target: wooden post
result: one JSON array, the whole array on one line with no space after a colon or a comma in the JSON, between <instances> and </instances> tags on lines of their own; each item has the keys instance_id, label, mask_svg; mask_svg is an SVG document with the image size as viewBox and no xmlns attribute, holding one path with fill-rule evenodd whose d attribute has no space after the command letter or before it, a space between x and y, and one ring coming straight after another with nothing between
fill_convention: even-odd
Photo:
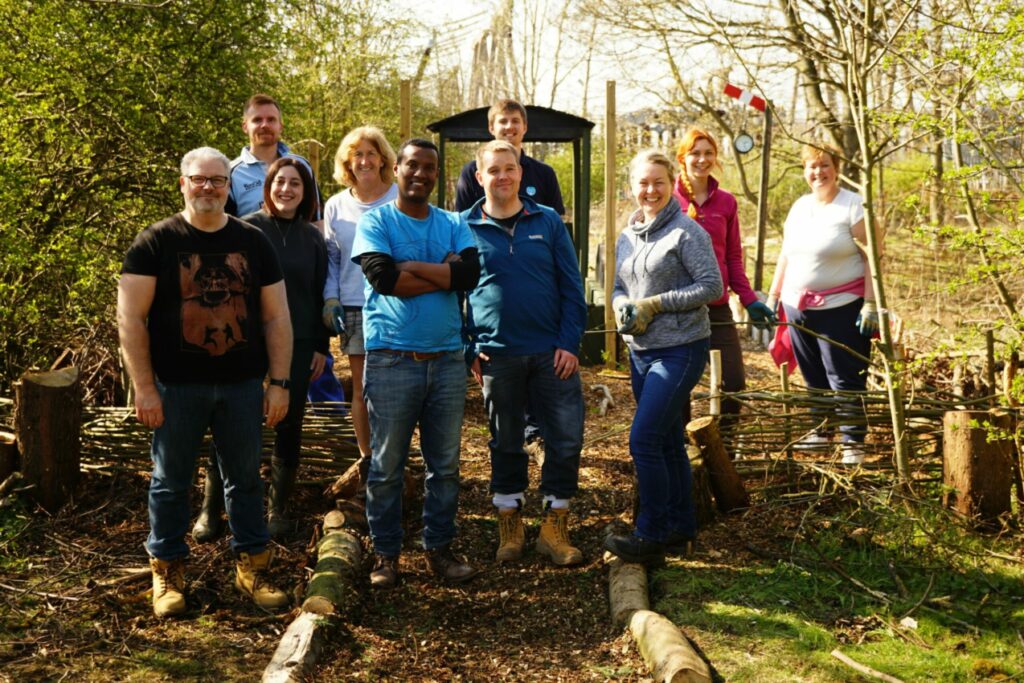
<instances>
[{"instance_id":1,"label":"wooden post","mask_svg":"<svg viewBox=\"0 0 1024 683\"><path fill-rule=\"evenodd\" d=\"M616 341L616 325L612 299L616 266L615 249L616 221L617 217L616 184L616 81L606 81L605 149L605 253L604 306L606 367L613 370L617 365Z\"/></svg>"},{"instance_id":2,"label":"wooden post","mask_svg":"<svg viewBox=\"0 0 1024 683\"><path fill-rule=\"evenodd\" d=\"M1012 434L1013 424L1010 414L994 411L949 411L944 414L943 459L944 484L949 492L944 495L944 504L984 525L996 524L1001 515L1010 511L1011 466L1013 455L1013 441L1004 436ZM986 423L993 429L986 429Z\"/></svg>"},{"instance_id":3,"label":"wooden post","mask_svg":"<svg viewBox=\"0 0 1024 683\"><path fill-rule=\"evenodd\" d=\"M713 416L721 416L721 387L722 379L721 352L717 349L710 350L709 393L709 414Z\"/></svg>"},{"instance_id":4,"label":"wooden post","mask_svg":"<svg viewBox=\"0 0 1024 683\"><path fill-rule=\"evenodd\" d=\"M714 416L706 416L692 421L686 427L690 440L700 449L703 462L709 474L711 487L720 511L727 513L734 510L749 507L749 497L738 474L721 441L718 428L718 418Z\"/></svg>"},{"instance_id":5,"label":"wooden post","mask_svg":"<svg viewBox=\"0 0 1024 683\"><path fill-rule=\"evenodd\" d=\"M779 368L781 389L784 396L783 408L784 424L784 440L786 444L785 453L787 459L792 459L793 455L792 440L793 442L791 416L792 410L789 404L789 393L790 391L788 362L783 362Z\"/></svg>"},{"instance_id":6,"label":"wooden post","mask_svg":"<svg viewBox=\"0 0 1024 683\"><path fill-rule=\"evenodd\" d=\"M988 393L991 395L997 394L998 390L995 381L995 363L994 334L993 330L989 329L985 331L986 347L986 356L985 375ZM993 404L996 399L992 398Z\"/></svg>"},{"instance_id":7,"label":"wooden post","mask_svg":"<svg viewBox=\"0 0 1024 683\"><path fill-rule=\"evenodd\" d=\"M412 137L412 96L411 81L407 79L400 80L400 140L404 141Z\"/></svg>"},{"instance_id":8,"label":"wooden post","mask_svg":"<svg viewBox=\"0 0 1024 683\"><path fill-rule=\"evenodd\" d=\"M754 289L759 292L763 291L764 251L767 221L768 183L770 167L770 155L772 135L772 105L769 101L765 109L762 140L761 176L759 186L754 277Z\"/></svg>"},{"instance_id":9,"label":"wooden post","mask_svg":"<svg viewBox=\"0 0 1024 683\"><path fill-rule=\"evenodd\" d=\"M78 481L80 448L81 402L79 374L77 368L70 367L54 371L25 373L15 385L15 434L22 458L21 469L27 484L32 485L32 496L49 512L56 512L74 492Z\"/></svg>"}]
</instances>

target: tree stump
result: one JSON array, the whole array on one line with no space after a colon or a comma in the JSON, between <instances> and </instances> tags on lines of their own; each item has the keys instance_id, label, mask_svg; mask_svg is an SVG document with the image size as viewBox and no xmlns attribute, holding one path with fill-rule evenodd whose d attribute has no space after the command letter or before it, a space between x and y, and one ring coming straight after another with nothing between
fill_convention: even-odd
<instances>
[{"instance_id":1,"label":"tree stump","mask_svg":"<svg viewBox=\"0 0 1024 683\"><path fill-rule=\"evenodd\" d=\"M994 411L949 411L944 414L943 459L944 483L947 489L942 502L983 525L996 524L1000 516L1010 511L1010 491L1013 478L1011 468L1014 447L1012 439L1013 422L1010 415Z\"/></svg>"},{"instance_id":2,"label":"tree stump","mask_svg":"<svg viewBox=\"0 0 1024 683\"><path fill-rule=\"evenodd\" d=\"M31 492L36 501L49 512L55 512L64 504L75 490L79 474L81 414L82 410L78 368L70 367L55 371L26 373L15 385L15 433L22 458L21 469L26 483L32 486Z\"/></svg>"},{"instance_id":3,"label":"tree stump","mask_svg":"<svg viewBox=\"0 0 1024 683\"><path fill-rule=\"evenodd\" d=\"M708 471L701 457L689 455L690 459L692 476L692 484L691 495L695 510L695 516L698 528L703 528L714 522L716 515L716 511ZM632 492L632 518L635 525L639 510L639 491L638 482L634 473Z\"/></svg>"},{"instance_id":4,"label":"tree stump","mask_svg":"<svg viewBox=\"0 0 1024 683\"><path fill-rule=\"evenodd\" d=\"M727 513L735 510L749 507L749 496L721 441L718 426L718 418L710 415L690 421L686 428L687 433L694 445L698 447L708 475L711 489L720 511Z\"/></svg>"},{"instance_id":5,"label":"tree stump","mask_svg":"<svg viewBox=\"0 0 1024 683\"><path fill-rule=\"evenodd\" d=\"M4 431L0 431L0 481L4 480L15 471L19 469L17 443L15 435L12 433Z\"/></svg>"}]
</instances>

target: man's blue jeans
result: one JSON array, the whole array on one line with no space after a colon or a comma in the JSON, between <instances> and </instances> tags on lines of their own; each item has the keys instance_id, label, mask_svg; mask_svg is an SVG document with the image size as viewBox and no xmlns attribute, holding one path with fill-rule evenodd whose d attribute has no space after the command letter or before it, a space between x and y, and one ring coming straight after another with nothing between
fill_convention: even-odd
<instances>
[{"instance_id":1,"label":"man's blue jeans","mask_svg":"<svg viewBox=\"0 0 1024 683\"><path fill-rule=\"evenodd\" d=\"M162 560L185 558L189 552L185 539L190 523L190 496L197 455L206 431L210 430L217 445L218 463L223 480L227 512L232 533L231 547L234 552L258 553L264 550L269 540L263 509L263 485L259 474L263 413L262 379L256 378L232 383L206 384L156 384L163 403L164 423L154 431L151 452L153 469L149 493L149 513L151 529L146 545L149 555Z\"/></svg>"},{"instance_id":2,"label":"man's blue jeans","mask_svg":"<svg viewBox=\"0 0 1024 683\"><path fill-rule=\"evenodd\" d=\"M669 533L674 532L693 538L696 534L696 518L692 498L692 476L682 420L682 406L702 374L708 358L709 340L705 339L678 346L642 351L630 350L632 389L637 405L629 441L638 481L639 510L636 522L636 534L645 540L663 542Z\"/></svg>"},{"instance_id":3,"label":"man's blue jeans","mask_svg":"<svg viewBox=\"0 0 1024 683\"><path fill-rule=\"evenodd\" d=\"M489 418L491 437L489 444L492 470L490 489L492 493L511 494L524 492L528 486L528 457L524 450L524 411L528 404L545 437L545 458L541 473L540 493L563 499L572 497L578 490L578 474L584 427L584 405L580 378L578 372L566 380L558 379L554 369L554 350L548 352L523 356L505 356L491 355L489 360L480 362L483 379L483 394Z\"/></svg>"},{"instance_id":4,"label":"man's blue jeans","mask_svg":"<svg viewBox=\"0 0 1024 683\"><path fill-rule=\"evenodd\" d=\"M421 449L426 469L425 492L423 507L423 543L427 550L447 545L455 538L459 483L459 457L466 388L466 372L462 351L447 352L431 360L419 360L386 351L368 351L365 362L364 391L371 431L371 456L367 485L367 518L375 552L389 556L398 556L402 543L402 491L404 470L414 429L419 425Z\"/></svg>"}]
</instances>

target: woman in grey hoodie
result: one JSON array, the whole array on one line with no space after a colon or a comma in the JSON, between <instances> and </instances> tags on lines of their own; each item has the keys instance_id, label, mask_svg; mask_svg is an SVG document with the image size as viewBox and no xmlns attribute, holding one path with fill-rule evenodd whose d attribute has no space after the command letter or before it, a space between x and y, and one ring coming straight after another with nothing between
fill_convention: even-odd
<instances>
[{"instance_id":1,"label":"woman in grey hoodie","mask_svg":"<svg viewBox=\"0 0 1024 683\"><path fill-rule=\"evenodd\" d=\"M708 233L682 211L673 195L674 167L669 157L653 149L638 153L630 163L630 187L639 207L616 241L616 277L613 301L620 331L629 348L632 388L637 406L630 434L630 452L636 468L639 492L639 510L632 534L608 536L603 547L628 562L660 562L666 552L681 553L696 536L696 521L691 497L692 479L685 439L681 408L703 372L708 356L710 329L707 304L720 298L724 287Z\"/></svg>"}]
</instances>

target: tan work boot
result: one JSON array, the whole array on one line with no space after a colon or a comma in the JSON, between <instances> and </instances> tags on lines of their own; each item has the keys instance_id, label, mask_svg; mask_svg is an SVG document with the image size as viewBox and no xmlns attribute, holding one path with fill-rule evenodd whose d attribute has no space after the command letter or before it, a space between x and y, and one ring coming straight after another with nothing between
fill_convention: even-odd
<instances>
[{"instance_id":1,"label":"tan work boot","mask_svg":"<svg viewBox=\"0 0 1024 683\"><path fill-rule=\"evenodd\" d=\"M186 611L186 603L184 595L184 559L166 561L151 557L150 564L152 572L153 590L152 598L154 614L162 618L179 615Z\"/></svg>"},{"instance_id":2,"label":"tan work boot","mask_svg":"<svg viewBox=\"0 0 1024 683\"><path fill-rule=\"evenodd\" d=\"M568 508L557 509L549 507L545 510L535 548L538 553L549 557L554 564L561 566L577 564L583 561L582 551L571 545L568 532Z\"/></svg>"},{"instance_id":3,"label":"tan work boot","mask_svg":"<svg viewBox=\"0 0 1024 683\"><path fill-rule=\"evenodd\" d=\"M499 563L517 560L521 557L525 543L525 530L520 509L518 506L514 508L499 508L498 515L499 545L495 558Z\"/></svg>"},{"instance_id":4,"label":"tan work boot","mask_svg":"<svg viewBox=\"0 0 1024 683\"><path fill-rule=\"evenodd\" d=\"M275 609L286 606L289 602L289 598L286 593L269 583L266 576L272 557L272 550L268 548L259 554L239 553L236 568L235 586L241 592L251 597L257 605L265 609Z\"/></svg>"}]
</instances>

